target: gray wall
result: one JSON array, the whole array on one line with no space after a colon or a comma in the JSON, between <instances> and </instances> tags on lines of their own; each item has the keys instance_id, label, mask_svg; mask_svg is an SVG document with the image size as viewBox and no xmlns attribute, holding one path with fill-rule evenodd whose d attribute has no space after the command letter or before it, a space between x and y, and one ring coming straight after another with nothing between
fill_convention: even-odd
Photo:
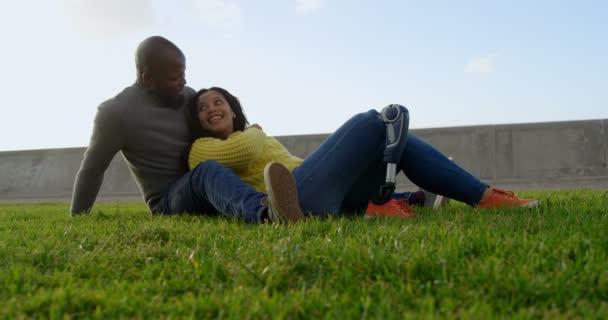
<instances>
[{"instance_id":1,"label":"gray wall","mask_svg":"<svg viewBox=\"0 0 608 320\"><path fill-rule=\"evenodd\" d=\"M411 130L416 134L456 161L460 165L491 185L508 189L523 190L585 188L608 189L608 135L606 131L607 120L580 121L525 124L442 128ZM84 152L84 148L56 149L0 152L0 202L33 202L70 200L74 179ZM139 191L121 156L117 155L106 173L98 201L142 200ZM305 157L321 143L327 134L300 136L282 136L277 138L295 155ZM405 190L416 188L402 176L398 189Z\"/></svg>"}]
</instances>

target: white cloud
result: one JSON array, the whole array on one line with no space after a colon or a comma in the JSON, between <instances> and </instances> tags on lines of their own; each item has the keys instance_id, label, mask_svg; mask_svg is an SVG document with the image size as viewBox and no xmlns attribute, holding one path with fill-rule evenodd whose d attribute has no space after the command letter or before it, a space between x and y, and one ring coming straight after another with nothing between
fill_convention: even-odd
<instances>
[{"instance_id":1,"label":"white cloud","mask_svg":"<svg viewBox=\"0 0 608 320\"><path fill-rule=\"evenodd\" d=\"M75 29L90 36L105 38L145 28L152 24L154 20L152 6L150 0L131 0L127 1L121 0L63 0L63 7L69 20L74 24Z\"/></svg>"},{"instance_id":2,"label":"white cloud","mask_svg":"<svg viewBox=\"0 0 608 320\"><path fill-rule=\"evenodd\" d=\"M296 12L299 14L305 14L313 12L322 8L324 4L324 0L296 0Z\"/></svg>"},{"instance_id":3,"label":"white cloud","mask_svg":"<svg viewBox=\"0 0 608 320\"><path fill-rule=\"evenodd\" d=\"M239 25L241 20L241 10L239 6L233 2L222 0L192 0L193 6L204 23L212 27L225 28L234 27Z\"/></svg>"},{"instance_id":4,"label":"white cloud","mask_svg":"<svg viewBox=\"0 0 608 320\"><path fill-rule=\"evenodd\" d=\"M466 65L464 69L464 73L490 73L495 72L496 68L497 59L499 55L499 53L488 54L488 55L473 57Z\"/></svg>"}]
</instances>

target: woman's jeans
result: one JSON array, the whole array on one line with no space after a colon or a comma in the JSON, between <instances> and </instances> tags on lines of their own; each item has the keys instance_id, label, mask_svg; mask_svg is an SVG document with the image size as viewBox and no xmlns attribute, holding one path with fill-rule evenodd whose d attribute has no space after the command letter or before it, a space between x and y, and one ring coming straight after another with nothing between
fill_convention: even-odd
<instances>
[{"instance_id":1,"label":"woman's jeans","mask_svg":"<svg viewBox=\"0 0 608 320\"><path fill-rule=\"evenodd\" d=\"M383 160L383 151L385 147L386 128L377 111L371 110L367 112L355 115L330 136L293 172L297 182L300 204L303 211L314 215L337 214L344 211L349 212L365 210L370 199L377 196L380 186L385 183L386 165ZM488 186L466 171L431 146L409 132L406 138L406 146L397 167L415 184L429 191L472 205L479 203L483 193Z\"/></svg>"},{"instance_id":2,"label":"woman's jeans","mask_svg":"<svg viewBox=\"0 0 608 320\"><path fill-rule=\"evenodd\" d=\"M267 207L266 195L257 191L239 178L234 172L215 161L210 160L203 162L173 183L163 195L157 207L153 210L153 214L172 214L187 213L222 214L229 217L242 219L250 223L261 223L261 214Z\"/></svg>"}]
</instances>

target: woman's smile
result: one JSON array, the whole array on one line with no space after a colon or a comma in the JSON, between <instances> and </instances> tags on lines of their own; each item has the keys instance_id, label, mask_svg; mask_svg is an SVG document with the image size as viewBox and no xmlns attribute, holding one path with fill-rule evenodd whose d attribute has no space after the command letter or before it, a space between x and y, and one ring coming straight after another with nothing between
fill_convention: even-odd
<instances>
[{"instance_id":1,"label":"woman's smile","mask_svg":"<svg viewBox=\"0 0 608 320\"><path fill-rule=\"evenodd\" d=\"M209 91L201 95L198 100L198 115L201 126L212 133L216 136L223 139L227 138L234 130L233 117L233 112L230 105L222 94L212 90Z\"/></svg>"}]
</instances>

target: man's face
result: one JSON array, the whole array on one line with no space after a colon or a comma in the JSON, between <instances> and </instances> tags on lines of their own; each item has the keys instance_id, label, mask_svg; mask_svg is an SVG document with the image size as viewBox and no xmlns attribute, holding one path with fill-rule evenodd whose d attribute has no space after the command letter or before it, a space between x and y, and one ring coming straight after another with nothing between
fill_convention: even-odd
<instances>
[{"instance_id":1,"label":"man's face","mask_svg":"<svg viewBox=\"0 0 608 320\"><path fill-rule=\"evenodd\" d=\"M150 70L150 74L148 76L148 80L151 89L163 98L167 98L172 99L180 96L186 83L185 76L185 59L183 55L173 50L167 50L167 51L159 64Z\"/></svg>"}]
</instances>

